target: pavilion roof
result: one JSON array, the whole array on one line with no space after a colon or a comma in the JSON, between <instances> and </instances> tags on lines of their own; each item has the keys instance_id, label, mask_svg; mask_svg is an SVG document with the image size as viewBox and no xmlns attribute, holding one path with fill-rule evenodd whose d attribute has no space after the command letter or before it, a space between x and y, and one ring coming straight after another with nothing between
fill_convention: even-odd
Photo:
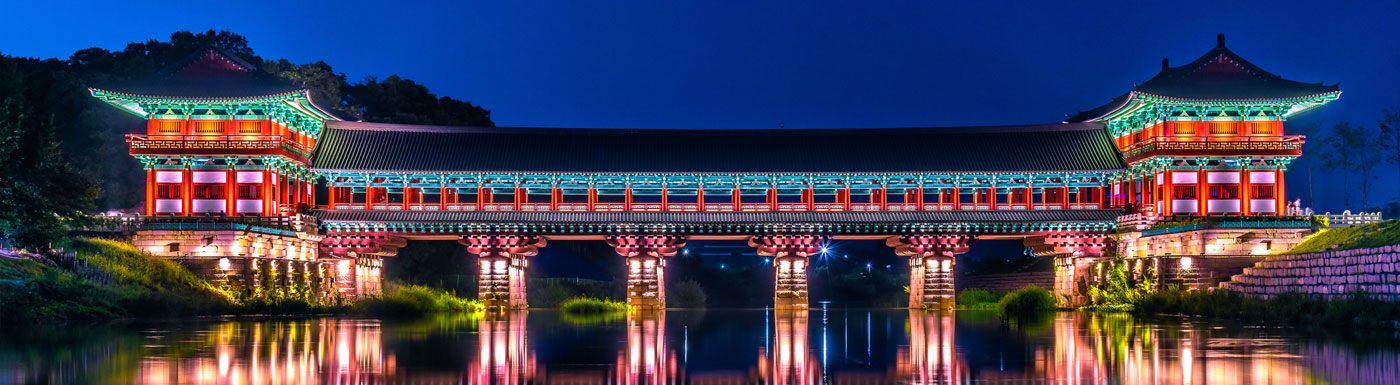
<instances>
[{"instance_id":1,"label":"pavilion roof","mask_svg":"<svg viewBox=\"0 0 1400 385\"><path fill-rule=\"evenodd\" d=\"M1339 92L1339 84L1305 83L1286 79L1262 69L1225 47L1223 35L1219 35L1216 46L1197 59L1183 66L1169 67L1165 58L1161 71L1149 80L1136 86L1129 92L1114 98L1108 103L1090 110L1077 112L1066 120L1072 122L1099 119L1127 105L1135 96L1142 95L1165 99L1183 101L1265 101L1307 99Z\"/></svg>"},{"instance_id":2,"label":"pavilion roof","mask_svg":"<svg viewBox=\"0 0 1400 385\"><path fill-rule=\"evenodd\" d=\"M255 65L223 49L209 45L178 61L174 62L150 77L98 85L94 87L111 93L140 97L181 99L220 99L261 97L305 91L303 87L278 78L261 70Z\"/></svg>"},{"instance_id":3,"label":"pavilion roof","mask_svg":"<svg viewBox=\"0 0 1400 385\"><path fill-rule=\"evenodd\" d=\"M426 126L334 121L328 122L312 158L312 168L330 171L608 173L928 173L945 172L978 173L1105 171L1127 168L1120 154L1101 123L1065 123L1013 126L868 129L788 129L746 130L722 129L601 129Z\"/></svg>"}]
</instances>

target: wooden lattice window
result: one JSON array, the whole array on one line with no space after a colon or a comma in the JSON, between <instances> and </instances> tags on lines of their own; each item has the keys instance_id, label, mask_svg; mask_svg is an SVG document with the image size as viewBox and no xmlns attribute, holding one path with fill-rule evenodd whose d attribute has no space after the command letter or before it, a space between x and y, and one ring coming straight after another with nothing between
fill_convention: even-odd
<instances>
[{"instance_id":1,"label":"wooden lattice window","mask_svg":"<svg viewBox=\"0 0 1400 385\"><path fill-rule=\"evenodd\" d=\"M156 198L161 199L177 199L181 198L181 184L170 183L172 184L156 184Z\"/></svg>"},{"instance_id":2,"label":"wooden lattice window","mask_svg":"<svg viewBox=\"0 0 1400 385\"><path fill-rule=\"evenodd\" d=\"M1196 186L1189 186L1173 186L1173 199L1179 199L1183 200L1196 199L1197 191Z\"/></svg>"},{"instance_id":3,"label":"wooden lattice window","mask_svg":"<svg viewBox=\"0 0 1400 385\"><path fill-rule=\"evenodd\" d=\"M180 134L182 129L181 124L182 122L178 120L159 120L156 125L156 133L163 134Z\"/></svg>"},{"instance_id":4,"label":"wooden lattice window","mask_svg":"<svg viewBox=\"0 0 1400 385\"><path fill-rule=\"evenodd\" d=\"M1240 186L1236 184L1218 184L1209 186L1209 194L1211 199L1235 199L1239 198L1239 192Z\"/></svg>"},{"instance_id":5,"label":"wooden lattice window","mask_svg":"<svg viewBox=\"0 0 1400 385\"><path fill-rule=\"evenodd\" d=\"M252 121L246 121L244 122L239 122L238 129L239 134L262 134L261 126L260 122Z\"/></svg>"},{"instance_id":6,"label":"wooden lattice window","mask_svg":"<svg viewBox=\"0 0 1400 385\"><path fill-rule=\"evenodd\" d=\"M1211 135L1235 135L1239 133L1235 122L1210 122L1208 126Z\"/></svg>"},{"instance_id":7,"label":"wooden lattice window","mask_svg":"<svg viewBox=\"0 0 1400 385\"><path fill-rule=\"evenodd\" d=\"M262 184L239 184L237 187L237 194L238 199L261 199L262 188Z\"/></svg>"},{"instance_id":8,"label":"wooden lattice window","mask_svg":"<svg viewBox=\"0 0 1400 385\"><path fill-rule=\"evenodd\" d=\"M1275 135L1273 122L1264 121L1264 122L1250 122L1251 133L1255 135Z\"/></svg>"},{"instance_id":9,"label":"wooden lattice window","mask_svg":"<svg viewBox=\"0 0 1400 385\"><path fill-rule=\"evenodd\" d=\"M1251 186L1252 194L1251 194L1253 199L1271 199L1275 198L1275 189L1273 185L1255 185Z\"/></svg>"},{"instance_id":10,"label":"wooden lattice window","mask_svg":"<svg viewBox=\"0 0 1400 385\"><path fill-rule=\"evenodd\" d=\"M1195 128L1193 122L1173 122L1171 125L1173 135L1182 136L1188 136L1195 135Z\"/></svg>"},{"instance_id":11,"label":"wooden lattice window","mask_svg":"<svg viewBox=\"0 0 1400 385\"><path fill-rule=\"evenodd\" d=\"M196 199L225 199L225 191L224 184L194 184L192 197Z\"/></svg>"},{"instance_id":12,"label":"wooden lattice window","mask_svg":"<svg viewBox=\"0 0 1400 385\"><path fill-rule=\"evenodd\" d=\"M196 121L194 125L196 135L197 134L224 134L224 122L218 121Z\"/></svg>"}]
</instances>

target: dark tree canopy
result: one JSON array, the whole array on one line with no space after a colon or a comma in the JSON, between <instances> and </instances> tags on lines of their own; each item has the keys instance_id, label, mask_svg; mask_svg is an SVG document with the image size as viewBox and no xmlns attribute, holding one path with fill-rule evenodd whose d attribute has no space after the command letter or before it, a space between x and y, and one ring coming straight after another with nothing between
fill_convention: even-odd
<instances>
[{"instance_id":1,"label":"dark tree canopy","mask_svg":"<svg viewBox=\"0 0 1400 385\"><path fill-rule=\"evenodd\" d=\"M487 110L470 103L432 94L425 86L394 76L382 80L370 79L357 83L348 83L344 74L334 72L331 65L323 62L297 64L284 59L268 60L258 57L246 37L231 32L210 30L198 33L183 31L172 33L168 41L151 40L129 43L120 51L92 48L79 50L66 59L10 58L0 55L17 74L11 82L19 85L0 90L0 100L19 95L24 101L24 110L9 113L25 115L27 123L42 122L64 151L61 158L103 189L96 197L95 206L99 209L134 209L140 206L144 192L144 175L138 162L128 155L124 134L144 132L144 122L90 97L86 88L104 83L148 79L164 68L211 44L232 53L274 75L309 89L318 105L345 119L365 121L449 125L493 125Z\"/></svg>"}]
</instances>

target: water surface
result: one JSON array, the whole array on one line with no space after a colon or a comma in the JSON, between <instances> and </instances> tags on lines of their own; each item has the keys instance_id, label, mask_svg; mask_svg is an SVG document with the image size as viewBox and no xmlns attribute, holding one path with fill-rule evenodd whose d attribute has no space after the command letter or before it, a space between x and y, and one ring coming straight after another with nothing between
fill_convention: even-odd
<instances>
[{"instance_id":1,"label":"water surface","mask_svg":"<svg viewBox=\"0 0 1400 385\"><path fill-rule=\"evenodd\" d=\"M598 317L575 317L548 310L482 315L442 315L415 321L339 318L299 320L243 320L167 322L85 327L33 327L0 329L0 384L49 383L100 384L476 384L509 383L570 384L833 384L936 383L1287 384L1400 384L1400 351L1394 333L1357 334L1353 331L1322 335L1278 328L1223 326L1173 319L1143 320L1120 314L1056 313L1030 319L1004 320L984 311L945 313L882 309L846 309L831 305L806 312L777 312L770 310L685 310Z\"/></svg>"}]
</instances>

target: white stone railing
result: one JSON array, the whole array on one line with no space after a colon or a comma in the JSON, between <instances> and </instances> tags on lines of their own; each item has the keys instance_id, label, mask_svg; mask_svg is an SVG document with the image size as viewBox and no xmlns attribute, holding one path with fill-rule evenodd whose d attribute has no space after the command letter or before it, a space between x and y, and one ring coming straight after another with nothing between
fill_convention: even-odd
<instances>
[{"instance_id":1,"label":"white stone railing","mask_svg":"<svg viewBox=\"0 0 1400 385\"><path fill-rule=\"evenodd\" d=\"M1331 214L1330 212L1319 215L1328 219L1329 228L1349 227L1377 223L1383 221L1381 212L1368 213L1362 212L1353 214L1348 210L1340 214Z\"/></svg>"}]
</instances>

